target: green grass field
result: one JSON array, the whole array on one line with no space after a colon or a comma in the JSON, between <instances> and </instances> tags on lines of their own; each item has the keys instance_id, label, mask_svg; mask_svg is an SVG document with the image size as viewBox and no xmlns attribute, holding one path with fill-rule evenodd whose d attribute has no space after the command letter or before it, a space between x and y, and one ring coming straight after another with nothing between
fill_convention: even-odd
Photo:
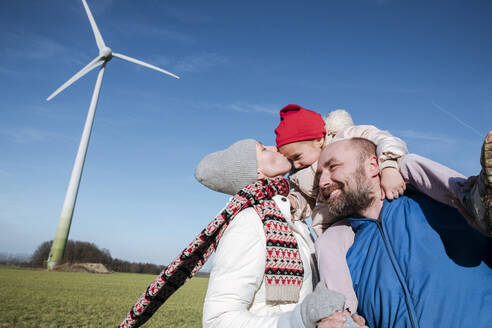
<instances>
[{"instance_id":1,"label":"green grass field","mask_svg":"<svg viewBox=\"0 0 492 328\"><path fill-rule=\"evenodd\" d=\"M131 307L156 275L120 273L108 274L96 274L76 272L51 272L3 266L0 266L0 327L18 328L31 327L117 327ZM208 283L208 278L196 277L189 281L172 296L154 315L143 327L201 327L202 306Z\"/></svg>"}]
</instances>

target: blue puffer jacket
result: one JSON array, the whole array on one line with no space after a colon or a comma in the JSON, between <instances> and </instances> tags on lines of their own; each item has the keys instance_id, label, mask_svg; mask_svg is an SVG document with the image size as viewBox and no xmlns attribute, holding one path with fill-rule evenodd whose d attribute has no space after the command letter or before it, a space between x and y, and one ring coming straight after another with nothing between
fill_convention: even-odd
<instances>
[{"instance_id":1,"label":"blue puffer jacket","mask_svg":"<svg viewBox=\"0 0 492 328\"><path fill-rule=\"evenodd\" d=\"M366 318L369 328L412 327L428 328L439 327L492 327L492 241L468 226L463 217L454 209L437 202L419 193L409 193L391 202L385 201L379 220L369 219L349 219L355 232L355 242L347 254L347 260L359 302L358 312Z\"/></svg>"}]
</instances>

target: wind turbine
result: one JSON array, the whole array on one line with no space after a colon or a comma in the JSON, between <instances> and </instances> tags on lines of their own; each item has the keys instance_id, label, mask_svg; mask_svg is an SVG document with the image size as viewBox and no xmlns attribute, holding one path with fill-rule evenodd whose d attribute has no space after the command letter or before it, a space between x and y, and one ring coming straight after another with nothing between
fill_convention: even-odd
<instances>
[{"instance_id":1,"label":"wind turbine","mask_svg":"<svg viewBox=\"0 0 492 328\"><path fill-rule=\"evenodd\" d=\"M61 261L65 248L68 237L81 176L91 132L95 113L101 87L106 64L114 57L147 67L179 79L177 75L155 66L119 53L114 53L105 43L100 33L93 16L85 0L82 0L85 10L90 22L100 54L95 58L81 70L73 76L48 97L46 100L50 100L80 78L97 67L100 67L89 109L71 176L63 205L59 222L48 260L48 269L52 269L55 265Z\"/></svg>"}]
</instances>

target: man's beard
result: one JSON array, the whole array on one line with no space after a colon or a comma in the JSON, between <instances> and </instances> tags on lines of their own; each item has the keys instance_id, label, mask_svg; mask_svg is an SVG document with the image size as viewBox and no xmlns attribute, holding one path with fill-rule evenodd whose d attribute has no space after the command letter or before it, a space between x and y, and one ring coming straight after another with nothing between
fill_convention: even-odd
<instances>
[{"instance_id":1,"label":"man's beard","mask_svg":"<svg viewBox=\"0 0 492 328\"><path fill-rule=\"evenodd\" d=\"M346 183L337 182L333 186L320 190L320 195L318 199L320 203L319 206L323 208L322 212L327 215L332 219L340 219L350 217L355 217L359 216L361 211L369 207L373 202L375 198L374 194L371 191L370 185L365 173L364 167L361 164L348 179ZM340 189L339 195L333 198L330 197L330 193L336 189Z\"/></svg>"}]
</instances>

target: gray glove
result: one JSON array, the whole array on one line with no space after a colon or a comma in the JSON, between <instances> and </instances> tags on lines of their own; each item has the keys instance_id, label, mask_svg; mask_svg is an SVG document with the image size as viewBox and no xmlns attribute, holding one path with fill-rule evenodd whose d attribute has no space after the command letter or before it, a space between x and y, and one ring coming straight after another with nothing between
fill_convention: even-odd
<instances>
[{"instance_id":1,"label":"gray glove","mask_svg":"<svg viewBox=\"0 0 492 328\"><path fill-rule=\"evenodd\" d=\"M342 294L328 289L323 282L319 282L314 291L305 298L300 305L300 310L303 323L306 328L315 328L318 321L332 314L338 310L343 310L345 298Z\"/></svg>"}]
</instances>

